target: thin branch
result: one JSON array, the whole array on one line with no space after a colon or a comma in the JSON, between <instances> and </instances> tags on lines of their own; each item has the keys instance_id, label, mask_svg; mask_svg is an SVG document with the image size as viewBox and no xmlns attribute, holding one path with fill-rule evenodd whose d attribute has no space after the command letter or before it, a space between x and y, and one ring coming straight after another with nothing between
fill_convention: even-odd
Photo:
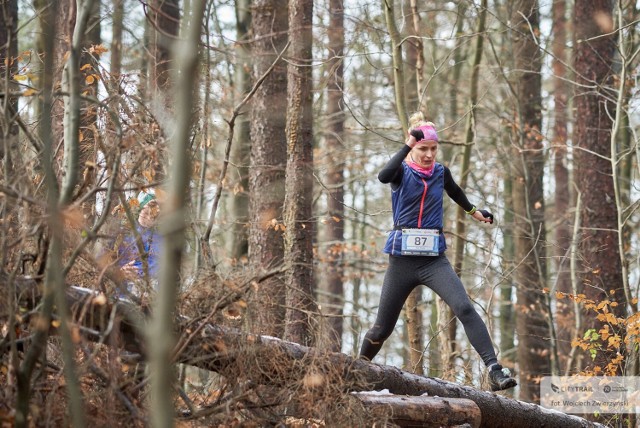
<instances>
[{"instance_id":1,"label":"thin branch","mask_svg":"<svg viewBox=\"0 0 640 428\"><path fill-rule=\"evenodd\" d=\"M262 84L275 67L289 47L290 42L289 40L272 64L258 80L248 94L244 98L234 109L231 119L227 121L229 128L229 133L226 144L225 151L225 155L222 168L218 182L206 230L202 238L202 242L208 245L215 219L217 209L222 192L223 184L228 166L230 157L230 153L234 134L234 127L235 121L241 110L244 106L251 98Z\"/></svg>"}]
</instances>

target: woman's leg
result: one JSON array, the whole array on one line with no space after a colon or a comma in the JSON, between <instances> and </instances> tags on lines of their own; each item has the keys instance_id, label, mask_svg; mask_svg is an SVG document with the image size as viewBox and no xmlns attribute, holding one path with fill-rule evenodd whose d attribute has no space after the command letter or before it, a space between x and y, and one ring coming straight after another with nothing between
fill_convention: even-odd
<instances>
[{"instance_id":1,"label":"woman's leg","mask_svg":"<svg viewBox=\"0 0 640 428\"><path fill-rule=\"evenodd\" d=\"M361 347L360 356L371 361L380 350L385 340L392 334L405 301L410 293L419 283L415 273L418 266L414 258L399 257L389 256L389 264L384 279L376 320L374 325L366 334Z\"/></svg>"},{"instance_id":2,"label":"woman's leg","mask_svg":"<svg viewBox=\"0 0 640 428\"><path fill-rule=\"evenodd\" d=\"M433 258L431 263L422 267L418 273L423 283L439 295L453 311L456 316L462 323L466 334L471 344L478 353L487 367L498 362L489 333L484 322L473 306L461 281L455 273L446 256L442 255Z\"/></svg>"}]
</instances>

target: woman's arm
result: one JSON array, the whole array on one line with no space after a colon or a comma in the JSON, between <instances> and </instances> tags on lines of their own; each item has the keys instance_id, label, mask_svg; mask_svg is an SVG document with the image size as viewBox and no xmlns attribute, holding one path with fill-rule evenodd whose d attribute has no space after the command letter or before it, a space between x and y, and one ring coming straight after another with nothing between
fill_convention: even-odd
<instances>
[{"instance_id":1,"label":"woman's arm","mask_svg":"<svg viewBox=\"0 0 640 428\"><path fill-rule=\"evenodd\" d=\"M453 179L451 172L445 165L444 170L444 189L449 197L454 200L456 204L460 205L469 215L479 221L482 221L486 223L493 223L493 214L486 210L480 210L476 209L476 206L471 203L462 189Z\"/></svg>"},{"instance_id":2,"label":"woman's arm","mask_svg":"<svg viewBox=\"0 0 640 428\"><path fill-rule=\"evenodd\" d=\"M467 212L471 211L475 207L469 201L461 187L455 182L452 176L451 172L449 168L445 166L444 169L444 188L450 198L460 206Z\"/></svg>"},{"instance_id":3,"label":"woman's arm","mask_svg":"<svg viewBox=\"0 0 640 428\"><path fill-rule=\"evenodd\" d=\"M379 181L385 184L391 183L393 185L399 185L402 179L403 171L401 166L403 161L411 150L411 146L404 145L387 163L379 173L378 176Z\"/></svg>"},{"instance_id":4,"label":"woman's arm","mask_svg":"<svg viewBox=\"0 0 640 428\"><path fill-rule=\"evenodd\" d=\"M444 170L444 188L451 199L464 209L469 214L474 218L479 221L490 223L493 223L493 215L485 210L477 210L475 206L469 202L463 190L454 180L449 169L445 165Z\"/></svg>"},{"instance_id":5,"label":"woman's arm","mask_svg":"<svg viewBox=\"0 0 640 428\"><path fill-rule=\"evenodd\" d=\"M417 143L416 137L410 133L409 134L404 145L387 163L383 168L378 175L379 181L385 184L391 183L394 189L402 183L403 170L401 166L402 162Z\"/></svg>"}]
</instances>

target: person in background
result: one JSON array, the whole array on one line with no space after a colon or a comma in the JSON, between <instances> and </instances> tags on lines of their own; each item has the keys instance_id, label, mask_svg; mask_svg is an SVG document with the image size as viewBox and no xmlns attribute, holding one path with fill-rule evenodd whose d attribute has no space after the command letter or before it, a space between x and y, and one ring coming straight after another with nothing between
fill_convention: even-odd
<instances>
[{"instance_id":1,"label":"person in background","mask_svg":"<svg viewBox=\"0 0 640 428\"><path fill-rule=\"evenodd\" d=\"M154 290L157 286L157 277L159 266L160 251L162 243L161 235L157 231L158 218L160 214L160 205L153 191L143 191L137 196L138 206L138 215L135 234L131 232L122 237L121 241L116 250L117 263L126 278L129 291L138 295L137 284L146 279L146 272ZM140 236L140 242L137 241Z\"/></svg>"},{"instance_id":2,"label":"person in background","mask_svg":"<svg viewBox=\"0 0 640 428\"><path fill-rule=\"evenodd\" d=\"M455 273L445 254L446 244L443 229L443 201L445 193L477 221L493 223L493 215L485 210L479 210L469 202L464 192L453 179L449 168L435 161L438 150L438 137L434 124L425 120L420 112L410 118L410 131L405 143L377 175L380 182L391 185L392 197L393 229L390 233L383 251L390 257L383 283L376 321L366 334L360 352L360 357L371 361L375 357L388 337L392 334L404 303L413 289L421 284L427 286L440 296L452 309L456 316L462 323L471 344L481 357L487 369L491 389L495 391L515 387L517 383L508 370L499 365L487 327L473 306L460 279Z\"/></svg>"}]
</instances>

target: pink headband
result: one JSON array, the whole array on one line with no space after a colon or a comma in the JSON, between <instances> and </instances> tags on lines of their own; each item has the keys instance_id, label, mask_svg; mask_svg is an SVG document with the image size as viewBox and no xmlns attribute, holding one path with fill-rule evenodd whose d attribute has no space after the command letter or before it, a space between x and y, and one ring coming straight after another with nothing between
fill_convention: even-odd
<instances>
[{"instance_id":1,"label":"pink headband","mask_svg":"<svg viewBox=\"0 0 640 428\"><path fill-rule=\"evenodd\" d=\"M423 138L418 140L418 144L419 143L426 140L430 140L438 142L439 141L437 133L434 127L430 125L423 125L416 128L414 128L414 130L418 130L422 132L423 136Z\"/></svg>"}]
</instances>

